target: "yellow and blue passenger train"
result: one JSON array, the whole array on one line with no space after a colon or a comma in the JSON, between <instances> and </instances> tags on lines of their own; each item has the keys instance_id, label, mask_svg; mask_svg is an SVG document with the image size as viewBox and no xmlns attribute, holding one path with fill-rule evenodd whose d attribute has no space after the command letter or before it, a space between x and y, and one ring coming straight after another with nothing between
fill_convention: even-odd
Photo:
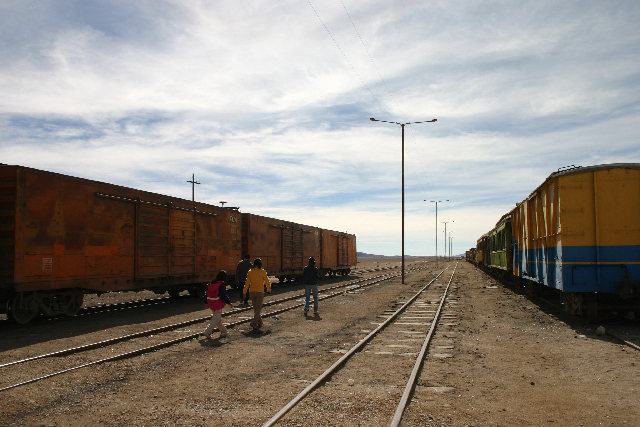
<instances>
[{"instance_id":1,"label":"yellow and blue passenger train","mask_svg":"<svg viewBox=\"0 0 640 427\"><path fill-rule=\"evenodd\" d=\"M640 320L640 163L629 163L567 168L553 173L523 201L498 221L496 227L477 240L475 263L521 281L527 290L534 293L552 290L561 292L566 310L595 322L599 311L633 311Z\"/></svg>"}]
</instances>

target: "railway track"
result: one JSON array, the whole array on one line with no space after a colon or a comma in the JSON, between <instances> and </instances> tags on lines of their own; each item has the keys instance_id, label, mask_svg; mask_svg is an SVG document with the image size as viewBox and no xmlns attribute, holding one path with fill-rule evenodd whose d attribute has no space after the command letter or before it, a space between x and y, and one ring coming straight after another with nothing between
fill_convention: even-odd
<instances>
[{"instance_id":1,"label":"railway track","mask_svg":"<svg viewBox=\"0 0 640 427\"><path fill-rule=\"evenodd\" d=\"M364 366L370 365L375 369L376 361L370 354L391 354L390 348L402 349L402 355L416 356L413 367L407 377L407 381L402 395L395 410L390 426L399 426L408 403L442 314L457 266L456 264L446 285L436 285L437 280L444 274L448 267L412 296L398 305L396 309L383 315L386 319L350 349L342 351L344 355L321 374L262 426L270 427L275 425L308 397L329 378L343 371L355 371L362 370ZM349 378L348 384L353 385L356 380ZM423 342L418 350L417 341Z\"/></svg>"},{"instance_id":2,"label":"railway track","mask_svg":"<svg viewBox=\"0 0 640 427\"><path fill-rule=\"evenodd\" d=\"M134 300L103 304L98 304L87 306L83 306L74 317L93 315L124 310L154 306L171 303L192 298L192 295L169 296L162 295L157 297L138 299ZM398 270L400 266L383 267L357 270L352 273L356 275L369 274L378 272ZM30 324L34 324L39 321L42 322L54 322L69 318L69 316L64 315L46 317L30 322ZM0 315L0 327L10 327L13 323L9 321L5 315ZM331 277L326 277L323 281L328 282L333 280Z\"/></svg>"},{"instance_id":3,"label":"railway track","mask_svg":"<svg viewBox=\"0 0 640 427\"><path fill-rule=\"evenodd\" d=\"M80 317L89 315L93 315L139 308L163 305L192 298L190 295L176 296L168 296L163 295L155 297L138 299L113 303L98 304L82 307L75 316L59 315L36 318L28 324L33 325L39 323L50 322L54 322L75 317ZM0 319L0 327L11 327L7 325L13 325L17 327L23 327L26 325L17 325L6 317L4 314L2 319Z\"/></svg>"},{"instance_id":4,"label":"railway track","mask_svg":"<svg viewBox=\"0 0 640 427\"><path fill-rule=\"evenodd\" d=\"M193 319L99 341L5 363L0 365L5 383L0 389L1 392L87 367L136 356L154 351L202 336L202 325L198 326L197 331L190 329L195 325L201 324L209 321L210 315ZM363 273L383 273L331 286L325 286L320 289L320 300L330 298L376 285L399 276L400 272L385 272L382 268ZM301 307L304 303L304 293L298 293L286 297L267 301L264 306L263 317L271 317ZM249 322L252 317L252 307L234 309L223 313L227 326L232 328ZM41 368L30 366L29 372L38 371L40 375L27 379L20 379L21 373L19 366L45 360L49 361ZM420 268L415 267L407 270L408 273L419 271Z\"/></svg>"}]
</instances>

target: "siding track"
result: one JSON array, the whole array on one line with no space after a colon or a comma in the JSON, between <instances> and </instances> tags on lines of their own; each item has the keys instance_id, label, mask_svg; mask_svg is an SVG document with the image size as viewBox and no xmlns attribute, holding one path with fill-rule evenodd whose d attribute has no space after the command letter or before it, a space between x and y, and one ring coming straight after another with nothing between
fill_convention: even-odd
<instances>
[{"instance_id":1,"label":"siding track","mask_svg":"<svg viewBox=\"0 0 640 427\"><path fill-rule=\"evenodd\" d=\"M210 315L207 316L108 339L54 352L5 363L0 366L7 373L2 377L7 381L16 381L13 385L2 386L1 392L87 367L144 354L197 338L202 335L202 326L198 327L198 333L188 327L210 321ZM381 269L366 271L375 275L320 289L319 300L335 297L384 282L400 276L400 272L377 274ZM304 304L304 292L287 297L268 301L264 305L263 317L275 316L287 311L301 308ZM26 380L13 380L20 376L16 365L45 360L53 358L54 362L48 362L47 367L51 366L60 367L57 371L47 373L43 372L40 376ZM252 317L253 307L237 308L222 314L224 318L230 318L224 323L229 327L249 323ZM416 266L406 272L416 272L423 269ZM176 337L167 340L166 335ZM269 307L274 307L272 311L267 311ZM116 344L118 348L118 354L112 354L117 351ZM94 359L87 362L88 357ZM105 357L106 352L109 356Z\"/></svg>"}]
</instances>

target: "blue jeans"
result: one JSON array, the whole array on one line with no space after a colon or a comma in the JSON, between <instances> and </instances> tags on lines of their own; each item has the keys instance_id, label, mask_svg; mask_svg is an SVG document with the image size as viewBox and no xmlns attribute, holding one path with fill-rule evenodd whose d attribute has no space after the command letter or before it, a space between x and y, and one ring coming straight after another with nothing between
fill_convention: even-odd
<instances>
[{"instance_id":1,"label":"blue jeans","mask_svg":"<svg viewBox=\"0 0 640 427\"><path fill-rule=\"evenodd\" d=\"M317 284L315 285L305 285L305 301L304 310L307 311L309 310L311 292L313 292L314 300L314 313L318 313L318 288Z\"/></svg>"}]
</instances>

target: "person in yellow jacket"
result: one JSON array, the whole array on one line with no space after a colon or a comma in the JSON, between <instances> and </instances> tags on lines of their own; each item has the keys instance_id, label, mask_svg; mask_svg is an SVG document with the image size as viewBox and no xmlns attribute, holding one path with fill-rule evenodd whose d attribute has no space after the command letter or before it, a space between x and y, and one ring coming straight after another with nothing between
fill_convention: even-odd
<instances>
[{"instance_id":1,"label":"person in yellow jacket","mask_svg":"<svg viewBox=\"0 0 640 427\"><path fill-rule=\"evenodd\" d=\"M243 292L243 297L246 301L248 295L251 299L254 310L254 317L250 324L254 330L259 330L263 325L261 317L261 311L263 303L265 286L268 294L271 294L271 286L266 271L260 267L262 267L262 263L260 258L256 258L253 263L253 267L248 271Z\"/></svg>"}]
</instances>

